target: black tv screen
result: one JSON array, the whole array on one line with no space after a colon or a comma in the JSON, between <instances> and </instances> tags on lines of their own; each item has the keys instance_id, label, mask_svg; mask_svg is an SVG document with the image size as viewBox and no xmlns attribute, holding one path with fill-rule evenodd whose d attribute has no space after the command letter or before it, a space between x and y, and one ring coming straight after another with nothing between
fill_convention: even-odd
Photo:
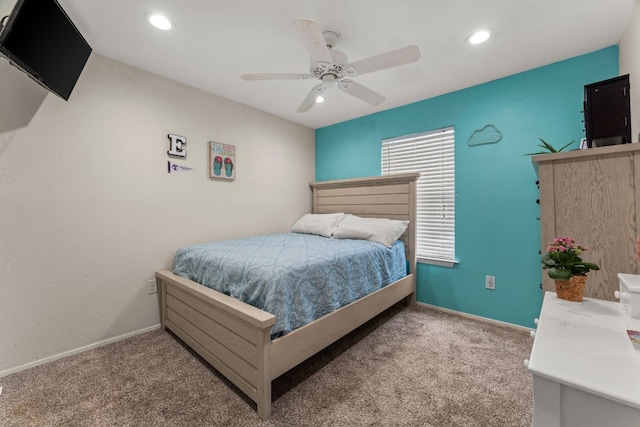
<instances>
[{"instance_id":1,"label":"black tv screen","mask_svg":"<svg viewBox=\"0 0 640 427\"><path fill-rule=\"evenodd\" d=\"M5 21L0 33L0 52L13 63L45 87L67 101L91 53L91 48L56 0L18 0L10 16Z\"/></svg>"}]
</instances>

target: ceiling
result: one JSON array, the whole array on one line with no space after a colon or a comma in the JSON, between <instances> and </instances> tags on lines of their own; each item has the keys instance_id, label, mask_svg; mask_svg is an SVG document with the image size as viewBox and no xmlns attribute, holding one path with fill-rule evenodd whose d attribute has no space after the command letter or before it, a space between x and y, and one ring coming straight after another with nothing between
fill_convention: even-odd
<instances>
[{"instance_id":1,"label":"ceiling","mask_svg":"<svg viewBox=\"0 0 640 427\"><path fill-rule=\"evenodd\" d=\"M632 13L637 0L286 0L58 0L96 53L313 128L318 128L465 88L617 44ZM323 29L341 33L335 48L346 54L351 62L410 45L418 45L422 56L418 62L354 77L355 81L385 96L386 100L375 108L335 88L327 90L325 103L315 105L309 112L297 114L296 110L317 80L247 81L239 79L242 73L308 73L310 56L291 22L298 18L315 19ZM162 32L146 22L145 14L149 12L163 12L175 22L175 29ZM495 34L486 44L474 46L464 43L467 36L479 28L490 28Z\"/></svg>"}]
</instances>

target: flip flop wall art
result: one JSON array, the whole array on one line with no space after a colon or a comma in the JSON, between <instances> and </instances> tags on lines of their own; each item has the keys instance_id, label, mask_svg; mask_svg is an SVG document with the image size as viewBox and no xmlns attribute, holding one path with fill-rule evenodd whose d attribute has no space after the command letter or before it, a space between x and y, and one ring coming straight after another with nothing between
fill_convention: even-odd
<instances>
[{"instance_id":1,"label":"flip flop wall art","mask_svg":"<svg viewBox=\"0 0 640 427\"><path fill-rule=\"evenodd\" d=\"M216 179L235 180L235 146L227 144L222 144L212 141L210 143L210 160L209 165L210 173L210 177Z\"/></svg>"}]
</instances>

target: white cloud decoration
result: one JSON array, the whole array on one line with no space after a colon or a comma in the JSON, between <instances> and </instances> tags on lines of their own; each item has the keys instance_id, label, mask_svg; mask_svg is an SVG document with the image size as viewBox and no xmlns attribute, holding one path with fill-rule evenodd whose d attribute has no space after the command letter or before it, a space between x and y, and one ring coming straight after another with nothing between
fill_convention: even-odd
<instances>
[{"instance_id":1,"label":"white cloud decoration","mask_svg":"<svg viewBox=\"0 0 640 427\"><path fill-rule=\"evenodd\" d=\"M474 146L486 144L495 143L502 139L502 134L494 125L488 124L481 129L474 131L471 135L468 140L468 146Z\"/></svg>"}]
</instances>

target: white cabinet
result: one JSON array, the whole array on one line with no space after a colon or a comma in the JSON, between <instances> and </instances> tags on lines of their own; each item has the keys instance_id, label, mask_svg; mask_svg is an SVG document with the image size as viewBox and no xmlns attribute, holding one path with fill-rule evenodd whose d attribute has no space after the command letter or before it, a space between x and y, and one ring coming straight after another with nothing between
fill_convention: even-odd
<instances>
[{"instance_id":1,"label":"white cabinet","mask_svg":"<svg viewBox=\"0 0 640 427\"><path fill-rule=\"evenodd\" d=\"M533 390L534 398L533 427L640 427L640 351L635 350L627 334L627 329L640 330L640 320L630 318L622 312L620 304L615 302L586 298L580 303L558 299L554 292L546 292L529 362L524 362L533 376Z\"/></svg>"}]
</instances>

